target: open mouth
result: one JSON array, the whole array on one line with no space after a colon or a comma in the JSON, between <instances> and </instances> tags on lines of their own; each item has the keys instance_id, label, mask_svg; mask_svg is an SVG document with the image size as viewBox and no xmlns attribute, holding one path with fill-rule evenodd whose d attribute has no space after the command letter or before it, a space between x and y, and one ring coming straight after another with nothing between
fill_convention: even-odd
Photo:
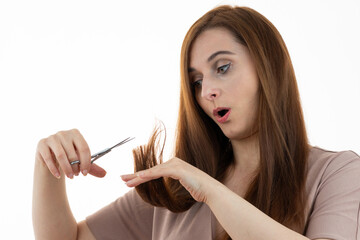
<instances>
[{"instance_id":1,"label":"open mouth","mask_svg":"<svg viewBox=\"0 0 360 240\"><path fill-rule=\"evenodd\" d=\"M218 113L217 114L221 117L225 116L225 114L230 110L226 109L225 109L218 111Z\"/></svg>"},{"instance_id":2,"label":"open mouth","mask_svg":"<svg viewBox=\"0 0 360 240\"><path fill-rule=\"evenodd\" d=\"M231 110L230 108L226 108L220 107L222 108L217 108L213 110L213 114L218 122L223 123L225 123L227 121L230 114Z\"/></svg>"}]
</instances>

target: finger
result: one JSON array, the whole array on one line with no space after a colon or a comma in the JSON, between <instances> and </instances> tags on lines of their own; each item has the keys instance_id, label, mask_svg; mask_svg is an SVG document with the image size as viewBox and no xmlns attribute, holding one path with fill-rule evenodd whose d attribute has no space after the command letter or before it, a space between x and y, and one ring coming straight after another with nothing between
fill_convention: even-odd
<instances>
[{"instance_id":1,"label":"finger","mask_svg":"<svg viewBox=\"0 0 360 240\"><path fill-rule=\"evenodd\" d=\"M90 172L91 166L91 156L89 147L87 143L81 134L77 129L74 129L73 131L75 135L74 139L73 140L73 145L74 145L78 156L80 161L80 169L84 176L85 176Z\"/></svg>"},{"instance_id":2,"label":"finger","mask_svg":"<svg viewBox=\"0 0 360 240\"><path fill-rule=\"evenodd\" d=\"M65 151L57 136L56 135L52 135L54 136L49 137L47 142L50 149L54 155L56 160L65 174L65 175L71 179L73 178L74 174L68 159Z\"/></svg>"},{"instance_id":3,"label":"finger","mask_svg":"<svg viewBox=\"0 0 360 240\"><path fill-rule=\"evenodd\" d=\"M131 180L137 177L138 177L139 174L133 173L135 174L127 174L119 176L123 179L122 180L126 182Z\"/></svg>"},{"instance_id":4,"label":"finger","mask_svg":"<svg viewBox=\"0 0 360 240\"><path fill-rule=\"evenodd\" d=\"M181 172L181 168L179 168L173 163L169 161L164 163L163 163L149 169L148 169L135 173L137 176L143 179L147 179L149 180L156 179L162 177L170 177L175 179L179 179Z\"/></svg>"},{"instance_id":5,"label":"finger","mask_svg":"<svg viewBox=\"0 0 360 240\"><path fill-rule=\"evenodd\" d=\"M73 171L76 177L77 176L78 176L80 172L80 168L79 164L72 164L71 166Z\"/></svg>"},{"instance_id":6,"label":"finger","mask_svg":"<svg viewBox=\"0 0 360 240\"><path fill-rule=\"evenodd\" d=\"M65 151L67 156L67 158L70 163L79 159L72 141L71 135L67 134L65 133L67 132L59 132L57 135L61 142L61 144ZM78 176L80 169L79 164L70 164L75 175Z\"/></svg>"},{"instance_id":7,"label":"finger","mask_svg":"<svg viewBox=\"0 0 360 240\"><path fill-rule=\"evenodd\" d=\"M139 177L137 177L128 181L125 181L126 185L129 187L135 187L141 184L149 181L153 179L143 179Z\"/></svg>"},{"instance_id":8,"label":"finger","mask_svg":"<svg viewBox=\"0 0 360 240\"><path fill-rule=\"evenodd\" d=\"M136 177L130 180L124 180L127 186L130 187L135 187L141 184L152 180L157 179L161 177L166 177L164 176L163 176L143 178L139 176L136 176Z\"/></svg>"},{"instance_id":9,"label":"finger","mask_svg":"<svg viewBox=\"0 0 360 240\"><path fill-rule=\"evenodd\" d=\"M183 161L177 158L174 158L166 162L155 166L155 167L132 174L124 175L122 175L122 179L126 182L127 186L132 187L136 186L145 182L162 177L169 177L178 180L180 180L182 176L185 177L184 174L187 171L183 171L186 166Z\"/></svg>"},{"instance_id":10,"label":"finger","mask_svg":"<svg viewBox=\"0 0 360 240\"><path fill-rule=\"evenodd\" d=\"M38 147L38 151L36 154L36 158L37 158L46 164L46 165L53 176L59 179L61 175L60 176L60 172L56 165L55 161L52 157L52 155L50 150L46 145L46 147L43 145Z\"/></svg>"},{"instance_id":11,"label":"finger","mask_svg":"<svg viewBox=\"0 0 360 240\"><path fill-rule=\"evenodd\" d=\"M93 176L102 178L103 177L106 175L106 171L102 168L99 166L95 164L92 164L89 174L93 175Z\"/></svg>"},{"instance_id":12,"label":"finger","mask_svg":"<svg viewBox=\"0 0 360 240\"><path fill-rule=\"evenodd\" d=\"M161 164L149 169L132 174L124 175L122 175L122 179L126 182L126 185L130 187L134 187L146 182L163 177L170 177L176 179L180 178L178 176L174 175L173 171L167 166L163 164Z\"/></svg>"}]
</instances>

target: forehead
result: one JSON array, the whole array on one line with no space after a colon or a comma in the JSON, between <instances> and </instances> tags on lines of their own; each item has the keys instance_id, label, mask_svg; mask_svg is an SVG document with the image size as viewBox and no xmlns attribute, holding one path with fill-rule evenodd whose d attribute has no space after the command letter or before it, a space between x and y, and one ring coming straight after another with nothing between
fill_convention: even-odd
<instances>
[{"instance_id":1,"label":"forehead","mask_svg":"<svg viewBox=\"0 0 360 240\"><path fill-rule=\"evenodd\" d=\"M194 41L190 50L190 66L195 65L199 62L205 61L213 53L219 51L225 51L238 52L241 47L241 45L230 31L224 28L211 28L213 29L208 29L202 32Z\"/></svg>"}]
</instances>

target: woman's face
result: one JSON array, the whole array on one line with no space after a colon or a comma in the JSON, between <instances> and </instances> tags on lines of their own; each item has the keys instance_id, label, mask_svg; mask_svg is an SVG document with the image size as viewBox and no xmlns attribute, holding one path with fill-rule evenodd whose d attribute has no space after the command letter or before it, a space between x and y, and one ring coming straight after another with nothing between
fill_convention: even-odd
<instances>
[{"instance_id":1,"label":"woman's face","mask_svg":"<svg viewBox=\"0 0 360 240\"><path fill-rule=\"evenodd\" d=\"M200 34L193 43L190 53L189 72L189 78L195 89L196 100L207 115L215 121L229 139L236 140L246 139L258 129L254 126L257 119L259 96L259 82L255 67L249 52L248 48L238 42L229 30L221 28L214 28L205 31Z\"/></svg>"}]
</instances>

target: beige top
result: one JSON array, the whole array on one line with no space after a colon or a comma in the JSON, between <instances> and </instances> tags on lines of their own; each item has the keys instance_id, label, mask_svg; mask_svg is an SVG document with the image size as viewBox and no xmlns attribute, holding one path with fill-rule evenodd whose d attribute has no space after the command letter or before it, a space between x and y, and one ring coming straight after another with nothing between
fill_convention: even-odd
<instances>
[{"instance_id":1,"label":"beige top","mask_svg":"<svg viewBox=\"0 0 360 240\"><path fill-rule=\"evenodd\" d=\"M360 157L352 151L338 152L333 152L314 147L310 150L309 161L309 168L306 186L308 205L305 209L307 217L307 226L303 234L311 239L322 238L341 240L360 240ZM181 213L173 213L164 208L154 207L144 202L138 195L134 189L86 219L88 225L95 238L101 240L116 240L120 239L129 240L160 240L164 239L177 240L185 240L189 239L204 240L214 239L215 227L215 218L208 206L203 203L195 203L188 211Z\"/></svg>"}]
</instances>

